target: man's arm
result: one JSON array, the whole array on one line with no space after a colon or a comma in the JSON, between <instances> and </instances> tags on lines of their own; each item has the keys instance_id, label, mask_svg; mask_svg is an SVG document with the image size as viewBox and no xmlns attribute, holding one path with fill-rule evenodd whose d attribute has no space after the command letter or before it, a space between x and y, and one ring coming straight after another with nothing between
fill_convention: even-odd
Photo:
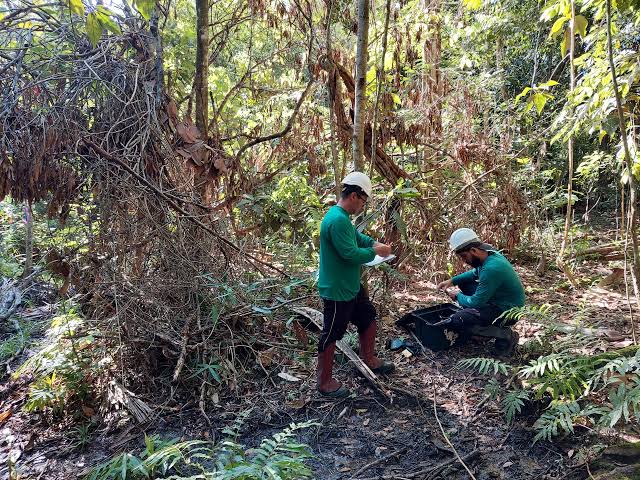
<instances>
[{"instance_id":1,"label":"man's arm","mask_svg":"<svg viewBox=\"0 0 640 480\"><path fill-rule=\"evenodd\" d=\"M376 241L370 237L360 232L356 228L356 242L358 246L362 248L367 247L372 247L378 256L379 255L385 257L391 254L391 247L383 243Z\"/></svg>"},{"instance_id":2,"label":"man's arm","mask_svg":"<svg viewBox=\"0 0 640 480\"><path fill-rule=\"evenodd\" d=\"M368 236L360 232L356 229L356 238L357 246L362 248L369 247L373 247L375 242L375 240Z\"/></svg>"},{"instance_id":3,"label":"man's arm","mask_svg":"<svg viewBox=\"0 0 640 480\"><path fill-rule=\"evenodd\" d=\"M476 269L474 268L455 276L451 280L451 284L455 286L471 281L476 280L477 276Z\"/></svg>"},{"instance_id":4,"label":"man's arm","mask_svg":"<svg viewBox=\"0 0 640 480\"><path fill-rule=\"evenodd\" d=\"M500 272L493 269L483 268L480 273L479 278L479 283L473 296L465 295L460 291L457 295L457 300L462 307L469 308L476 308L486 306L493 297L501 282Z\"/></svg>"},{"instance_id":5,"label":"man's arm","mask_svg":"<svg viewBox=\"0 0 640 480\"><path fill-rule=\"evenodd\" d=\"M331 241L339 256L345 260L351 263L360 265L371 261L375 258L376 252L372 246L374 241L368 237L357 232L355 238L353 234L353 225L346 219L334 222L330 227L329 232ZM364 248L359 246L356 240L359 235L370 239L370 244Z\"/></svg>"}]
</instances>

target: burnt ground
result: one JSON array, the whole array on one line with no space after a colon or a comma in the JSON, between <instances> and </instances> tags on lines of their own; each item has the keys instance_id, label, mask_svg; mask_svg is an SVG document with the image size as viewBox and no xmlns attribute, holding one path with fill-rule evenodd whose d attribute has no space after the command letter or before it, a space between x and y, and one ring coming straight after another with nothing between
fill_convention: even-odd
<instances>
[{"instance_id":1,"label":"burnt ground","mask_svg":"<svg viewBox=\"0 0 640 480\"><path fill-rule=\"evenodd\" d=\"M379 336L380 353L397 364L396 374L383 379L388 399L369 385L346 359L338 358L335 374L355 395L342 401L328 401L315 393L314 346L301 346L293 336L261 338L270 348L260 354L261 367L249 368L254 373L237 387L237 394L208 404L209 427L195 402L177 397L161 404L147 401L156 410L154 419L142 425L122 422L96 428L86 449L78 448L76 427L71 420L63 424L47 424L36 415L29 415L20 410L27 390L27 379L4 383L0 413L11 411L11 416L0 416L0 477L6 478L8 453L14 456L20 479L76 479L90 467L119 452L141 448L144 433L184 439L220 439L222 429L232 423L238 413L249 410L241 441L249 447L293 422L313 420L321 424L302 431L299 438L310 446L316 458L310 463L318 480L470 478L442 434L438 419L450 441L477 479L581 479L590 477L583 457L576 453L592 444L614 444L617 438L578 427L572 437L533 444L533 423L540 413L529 403L511 425L506 424L498 402L485 400L484 387L488 377L455 368L460 359L488 355L486 341L475 342L443 352L409 356L383 348L387 339L408 336L394 325L395 319L417 306L443 302L443 296L435 294L429 279L410 281L376 301L381 313L382 331ZM604 329L608 332L602 342L603 349L630 345L629 310L624 289L616 284L600 288L595 284L611 272L611 265L596 261L584 263L577 272L583 286L576 290L568 290L564 277L554 270L539 278L530 267L519 267L531 304L554 303L558 320L569 324ZM522 349L541 331L541 326L523 319L517 326ZM638 437L637 425L627 426L626 438ZM299 379L291 382L278 376L283 371ZM508 361L512 363L527 361L519 353ZM407 278L420 278L419 272L408 270ZM598 475L596 467L590 473Z\"/></svg>"}]
</instances>

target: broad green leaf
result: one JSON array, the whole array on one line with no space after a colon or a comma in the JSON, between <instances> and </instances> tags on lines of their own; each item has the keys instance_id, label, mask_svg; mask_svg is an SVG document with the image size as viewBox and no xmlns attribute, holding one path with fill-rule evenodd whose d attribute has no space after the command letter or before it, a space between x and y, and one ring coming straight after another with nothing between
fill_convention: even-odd
<instances>
[{"instance_id":1,"label":"broad green leaf","mask_svg":"<svg viewBox=\"0 0 640 480\"><path fill-rule=\"evenodd\" d=\"M544 9L541 15L540 19L543 21L549 21L557 16L560 8L559 4L554 2L549 6Z\"/></svg>"},{"instance_id":2,"label":"broad green leaf","mask_svg":"<svg viewBox=\"0 0 640 480\"><path fill-rule=\"evenodd\" d=\"M549 81L538 85L537 87L543 89L548 90L550 86L551 87L559 84L558 83L558 82L554 80L549 80Z\"/></svg>"},{"instance_id":3,"label":"broad green leaf","mask_svg":"<svg viewBox=\"0 0 640 480\"><path fill-rule=\"evenodd\" d=\"M553 25L550 32L550 36L554 38L558 36L561 31L561 30L564 25L569 19L566 17L561 17L556 20Z\"/></svg>"},{"instance_id":4,"label":"broad green leaf","mask_svg":"<svg viewBox=\"0 0 640 480\"><path fill-rule=\"evenodd\" d=\"M523 96L525 96L528 92L532 90L531 87L525 87L521 93L517 95L514 101L514 104L517 104Z\"/></svg>"},{"instance_id":5,"label":"broad green leaf","mask_svg":"<svg viewBox=\"0 0 640 480\"><path fill-rule=\"evenodd\" d=\"M482 6L482 0L463 0L463 2L464 6L468 8L470 10L477 10L481 8Z\"/></svg>"},{"instance_id":6,"label":"broad green leaf","mask_svg":"<svg viewBox=\"0 0 640 480\"><path fill-rule=\"evenodd\" d=\"M543 107L544 108L545 103L547 103L547 97L541 93L537 92L533 94L533 102L535 105L539 116L542 112Z\"/></svg>"},{"instance_id":7,"label":"broad green leaf","mask_svg":"<svg viewBox=\"0 0 640 480\"><path fill-rule=\"evenodd\" d=\"M566 28L564 32L564 36L560 46L561 50L561 56L564 58L570 46L570 29Z\"/></svg>"},{"instance_id":8,"label":"broad green leaf","mask_svg":"<svg viewBox=\"0 0 640 480\"><path fill-rule=\"evenodd\" d=\"M102 34L102 27L97 17L96 13L92 12L87 16L86 23L86 30L89 40L95 48Z\"/></svg>"},{"instance_id":9,"label":"broad green leaf","mask_svg":"<svg viewBox=\"0 0 640 480\"><path fill-rule=\"evenodd\" d=\"M588 23L587 19L583 16L578 14L575 18L574 25L574 29L583 39L586 35L586 31Z\"/></svg>"},{"instance_id":10,"label":"broad green leaf","mask_svg":"<svg viewBox=\"0 0 640 480\"><path fill-rule=\"evenodd\" d=\"M103 6L98 6L96 10L96 15L103 29L109 30L111 32L118 35L122 33L119 25L110 17L114 14L110 10Z\"/></svg>"},{"instance_id":11,"label":"broad green leaf","mask_svg":"<svg viewBox=\"0 0 640 480\"><path fill-rule=\"evenodd\" d=\"M261 307L256 305L252 305L252 310L258 313L264 314L266 315L270 315L272 314L272 310L268 308Z\"/></svg>"},{"instance_id":12,"label":"broad green leaf","mask_svg":"<svg viewBox=\"0 0 640 480\"><path fill-rule=\"evenodd\" d=\"M210 317L212 324L212 326L214 329L217 325L219 318L220 314L220 310L218 306L216 305L211 306Z\"/></svg>"},{"instance_id":13,"label":"broad green leaf","mask_svg":"<svg viewBox=\"0 0 640 480\"><path fill-rule=\"evenodd\" d=\"M533 108L534 104L533 100L533 96L530 96L527 101L527 104L525 109L525 113L530 111Z\"/></svg>"},{"instance_id":14,"label":"broad green leaf","mask_svg":"<svg viewBox=\"0 0 640 480\"><path fill-rule=\"evenodd\" d=\"M81 17L84 17L85 11L84 4L83 6L82 0L69 0L68 5L69 3L69 8L71 12L76 14Z\"/></svg>"},{"instance_id":15,"label":"broad green leaf","mask_svg":"<svg viewBox=\"0 0 640 480\"><path fill-rule=\"evenodd\" d=\"M155 7L155 0L134 0L134 4L136 8L145 19L149 20L153 11Z\"/></svg>"}]
</instances>

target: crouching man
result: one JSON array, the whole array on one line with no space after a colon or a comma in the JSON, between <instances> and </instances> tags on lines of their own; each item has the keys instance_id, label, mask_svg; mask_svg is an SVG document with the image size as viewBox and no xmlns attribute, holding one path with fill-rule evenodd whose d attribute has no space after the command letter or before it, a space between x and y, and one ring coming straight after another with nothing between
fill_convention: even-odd
<instances>
[{"instance_id":1,"label":"crouching man","mask_svg":"<svg viewBox=\"0 0 640 480\"><path fill-rule=\"evenodd\" d=\"M525 306L525 292L519 277L510 262L490 245L482 242L473 230L465 227L454 231L449 240L450 248L456 255L473 268L439 284L437 289L443 289L451 299L458 302L463 309L438 324L444 326L476 334L483 329L477 327L489 327L484 330L485 334L496 338L495 347L497 354L510 355L518 341L518 335L510 329L499 328L493 324L498 317L511 308ZM450 291L449 287L458 287Z\"/></svg>"}]
</instances>

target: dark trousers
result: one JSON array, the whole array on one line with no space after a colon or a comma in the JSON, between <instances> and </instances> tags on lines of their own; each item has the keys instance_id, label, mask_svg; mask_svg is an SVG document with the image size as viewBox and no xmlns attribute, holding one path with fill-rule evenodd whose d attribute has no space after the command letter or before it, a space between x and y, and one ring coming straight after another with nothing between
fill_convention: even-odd
<instances>
[{"instance_id":1,"label":"dark trousers","mask_svg":"<svg viewBox=\"0 0 640 480\"><path fill-rule=\"evenodd\" d=\"M354 299L347 301L336 301L323 299L324 308L323 309L324 318L323 323L323 328L318 345L318 351L322 352L330 345L336 341L342 339L350 322L357 327L358 333L363 333L376 319L376 310L360 285L360 290Z\"/></svg>"},{"instance_id":2,"label":"dark trousers","mask_svg":"<svg viewBox=\"0 0 640 480\"><path fill-rule=\"evenodd\" d=\"M450 317L452 321L452 326L461 328L468 327L475 325L479 325L483 326L490 325L504 312L499 307L491 305L487 305L479 308L464 308ZM470 296L474 294L477 288L477 282L472 280L458 285L462 293Z\"/></svg>"}]
</instances>

